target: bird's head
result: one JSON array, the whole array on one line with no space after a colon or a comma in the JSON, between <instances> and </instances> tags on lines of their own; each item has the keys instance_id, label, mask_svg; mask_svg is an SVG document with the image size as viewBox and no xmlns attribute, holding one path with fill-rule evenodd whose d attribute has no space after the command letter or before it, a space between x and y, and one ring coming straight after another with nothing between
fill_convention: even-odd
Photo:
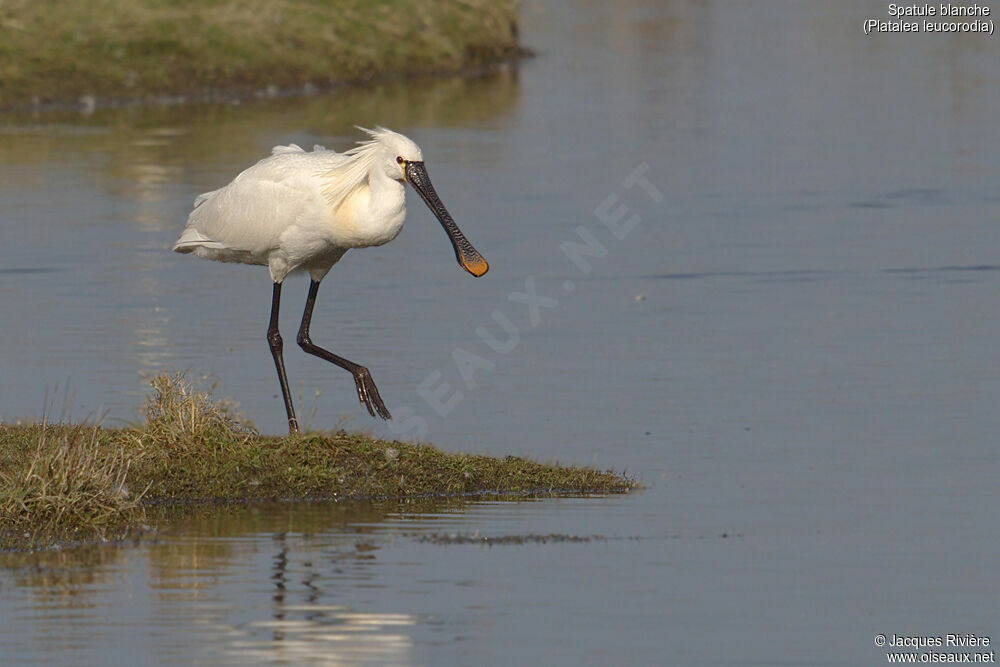
<instances>
[{"instance_id":1,"label":"bird's head","mask_svg":"<svg viewBox=\"0 0 1000 667\"><path fill-rule=\"evenodd\" d=\"M380 127L375 136L382 146L381 165L387 176L395 180L402 181L407 180L405 171L407 163L423 163L422 151L417 144L405 136Z\"/></svg>"},{"instance_id":2,"label":"bird's head","mask_svg":"<svg viewBox=\"0 0 1000 667\"><path fill-rule=\"evenodd\" d=\"M435 191L427 172L421 150L413 141L401 134L380 127L373 130L361 129L369 134L382 148L380 164L390 178L407 182L412 186L438 219L451 240L457 260L462 267L474 276L479 277L486 273L489 267L485 259L472 245L459 229Z\"/></svg>"}]
</instances>

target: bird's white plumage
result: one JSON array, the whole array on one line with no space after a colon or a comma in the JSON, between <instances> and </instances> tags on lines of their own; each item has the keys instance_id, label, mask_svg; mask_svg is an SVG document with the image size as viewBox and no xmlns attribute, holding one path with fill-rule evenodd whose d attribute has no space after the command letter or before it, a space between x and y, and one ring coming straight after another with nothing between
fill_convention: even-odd
<instances>
[{"instance_id":1,"label":"bird's white plumage","mask_svg":"<svg viewBox=\"0 0 1000 667\"><path fill-rule=\"evenodd\" d=\"M420 149L407 137L383 128L365 131L372 137L343 154L317 146L310 153L295 145L274 147L272 154L242 172L225 187L200 195L173 250L220 261L267 265L274 281L280 283L291 270L306 269L318 282L350 248L380 245L394 239L401 229L405 215L402 167L397 162L397 156L412 161L422 161Z\"/></svg>"},{"instance_id":2,"label":"bird's white plumage","mask_svg":"<svg viewBox=\"0 0 1000 667\"><path fill-rule=\"evenodd\" d=\"M312 343L309 329L320 281L348 249L385 244L400 232L405 215L404 181L409 182L441 223L450 240L458 263L474 277L486 274L490 266L457 227L431 183L419 148L410 139L382 127L371 131L360 128L372 137L342 154L316 146L310 153L295 145L273 147L272 154L247 169L222 188L200 195L173 250L215 260L267 265L274 282L267 339L279 378L290 433L299 429L283 360L283 345L278 323L282 282L291 270L307 269L312 278L296 341L304 351L351 372L359 399L371 416L392 419L367 368Z\"/></svg>"}]
</instances>

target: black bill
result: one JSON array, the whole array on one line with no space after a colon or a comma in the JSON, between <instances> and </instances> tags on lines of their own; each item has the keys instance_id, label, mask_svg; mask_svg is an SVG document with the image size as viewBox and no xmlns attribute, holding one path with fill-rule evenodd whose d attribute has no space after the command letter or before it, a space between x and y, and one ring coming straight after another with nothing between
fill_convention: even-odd
<instances>
[{"instance_id":1,"label":"black bill","mask_svg":"<svg viewBox=\"0 0 1000 667\"><path fill-rule=\"evenodd\" d=\"M405 166L405 175L407 180L414 188L426 204L436 216L451 240L458 263L471 274L477 277L484 275L490 269L485 259L472 245L459 229L438 196L429 178L423 161L406 161Z\"/></svg>"}]
</instances>

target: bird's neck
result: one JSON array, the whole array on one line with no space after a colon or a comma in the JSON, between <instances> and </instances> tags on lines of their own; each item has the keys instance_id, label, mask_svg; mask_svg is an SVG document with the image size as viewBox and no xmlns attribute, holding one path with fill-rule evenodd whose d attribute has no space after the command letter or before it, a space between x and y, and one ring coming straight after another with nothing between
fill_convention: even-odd
<instances>
[{"instance_id":1,"label":"bird's neck","mask_svg":"<svg viewBox=\"0 0 1000 667\"><path fill-rule=\"evenodd\" d=\"M376 216L397 210L404 205L405 197L403 183L393 179L380 170L373 170L369 175L370 196L369 201L370 214Z\"/></svg>"},{"instance_id":2,"label":"bird's neck","mask_svg":"<svg viewBox=\"0 0 1000 667\"><path fill-rule=\"evenodd\" d=\"M346 247L367 247L381 245L390 241L400 232L405 214L405 195L402 183L393 180L383 173L374 170L369 173L366 185L355 190L337 210L333 220L340 244Z\"/></svg>"}]
</instances>

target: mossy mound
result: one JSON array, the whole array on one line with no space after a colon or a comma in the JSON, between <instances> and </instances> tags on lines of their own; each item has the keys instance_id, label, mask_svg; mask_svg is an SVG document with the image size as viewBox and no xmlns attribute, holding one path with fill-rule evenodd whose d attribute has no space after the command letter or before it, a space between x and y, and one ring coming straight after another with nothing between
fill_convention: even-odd
<instances>
[{"instance_id":1,"label":"mossy mound","mask_svg":"<svg viewBox=\"0 0 1000 667\"><path fill-rule=\"evenodd\" d=\"M0 545L8 547L36 546L70 540L112 539L145 522L145 508L151 503L233 502L260 499L304 500L371 499L497 495L551 495L626 492L636 487L636 482L618 473L535 462L517 457L498 458L442 451L430 445L386 441L342 431L277 437L261 435L241 425L225 402L214 401L209 393L196 391L182 376L162 376L153 379L153 393L146 406L146 424L137 427L109 429L94 425L0 424Z\"/></svg>"},{"instance_id":2,"label":"mossy mound","mask_svg":"<svg viewBox=\"0 0 1000 667\"><path fill-rule=\"evenodd\" d=\"M100 0L84 3L68 0L8 0L0 4L0 108L35 106L46 103L149 98L153 96L205 96L212 93L287 89L433 72L457 71L496 62L517 55L517 4L512 0L400 0L372 2L364 0L274 0L263 2L209 0L164 2L156 0Z\"/></svg>"}]
</instances>

